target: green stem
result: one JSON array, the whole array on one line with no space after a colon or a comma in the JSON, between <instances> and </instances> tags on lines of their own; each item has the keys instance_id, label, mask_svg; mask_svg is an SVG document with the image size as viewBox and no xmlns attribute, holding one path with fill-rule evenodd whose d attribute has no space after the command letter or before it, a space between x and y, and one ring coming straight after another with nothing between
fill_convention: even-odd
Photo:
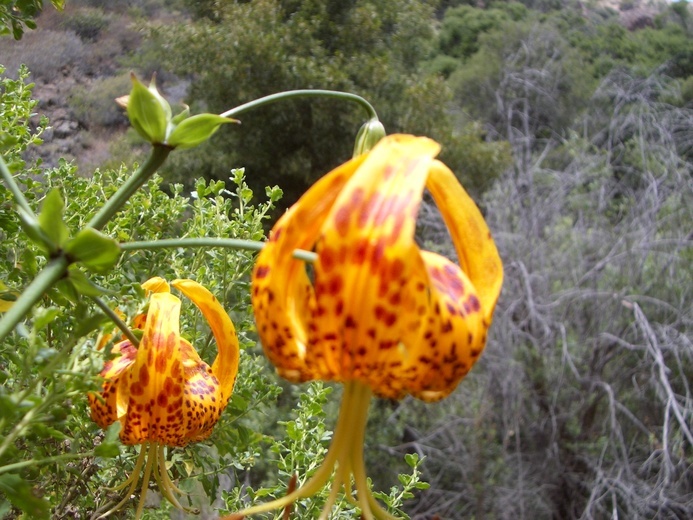
<instances>
[{"instance_id":1,"label":"green stem","mask_svg":"<svg viewBox=\"0 0 693 520\"><path fill-rule=\"evenodd\" d=\"M147 241L140 241L121 243L120 248L124 251L147 250L171 248L215 247L246 250L259 251L264 247L265 243L257 241L234 239L204 237L199 238L188 238L166 239ZM296 249L293 254L294 258L310 263L314 263L317 259L317 254L309 251Z\"/></svg>"},{"instance_id":2,"label":"green stem","mask_svg":"<svg viewBox=\"0 0 693 520\"><path fill-rule=\"evenodd\" d=\"M154 145L151 153L147 160L138 169L118 190L104 205L91 220L88 224L88 226L98 230L102 229L136 191L153 175L166 159L171 151L171 149L167 147L159 145Z\"/></svg>"},{"instance_id":3,"label":"green stem","mask_svg":"<svg viewBox=\"0 0 693 520\"><path fill-rule=\"evenodd\" d=\"M0 174L7 185L8 188L13 195L18 206L21 206L24 211L29 215L36 217L33 211L29 205L20 188L8 168L1 155L0 158Z\"/></svg>"},{"instance_id":4,"label":"green stem","mask_svg":"<svg viewBox=\"0 0 693 520\"><path fill-rule=\"evenodd\" d=\"M33 465L43 465L66 460L82 459L94 456L94 451L82 453L70 453L58 455L42 459L31 459L7 465L0 467L0 474L19 469Z\"/></svg>"},{"instance_id":5,"label":"green stem","mask_svg":"<svg viewBox=\"0 0 693 520\"><path fill-rule=\"evenodd\" d=\"M378 119L376 111L370 103L360 96L354 94L337 91L305 89L306 90L294 90L277 93L260 98L244 104L220 114L222 117L234 117L244 112L290 98L324 97L350 101L355 102L362 106L367 112L370 119Z\"/></svg>"},{"instance_id":6,"label":"green stem","mask_svg":"<svg viewBox=\"0 0 693 520\"><path fill-rule=\"evenodd\" d=\"M134 335L130 329L110 307L98 297L90 297L96 304L123 333L133 346L138 347L139 345L139 339Z\"/></svg>"},{"instance_id":7,"label":"green stem","mask_svg":"<svg viewBox=\"0 0 693 520\"><path fill-rule=\"evenodd\" d=\"M51 260L22 293L12 307L8 310L0 321L0 340L4 339L30 311L34 304L38 302L48 289L57 283L66 273L70 262L62 255ZM163 163L171 150L162 146L154 146L151 155L145 162L119 189L105 204L87 225L95 229L101 229L137 190ZM6 167L0 166L2 175L8 183L19 205L28 210L33 215L27 203ZM0 165L5 165L1 160Z\"/></svg>"},{"instance_id":8,"label":"green stem","mask_svg":"<svg viewBox=\"0 0 693 520\"><path fill-rule=\"evenodd\" d=\"M40 300L47 290L60 280L66 274L69 261L63 256L59 256L49 262L30 284L24 290L14 304L4 315L0 321L0 340L4 339L15 327L30 311L33 306Z\"/></svg>"}]
</instances>

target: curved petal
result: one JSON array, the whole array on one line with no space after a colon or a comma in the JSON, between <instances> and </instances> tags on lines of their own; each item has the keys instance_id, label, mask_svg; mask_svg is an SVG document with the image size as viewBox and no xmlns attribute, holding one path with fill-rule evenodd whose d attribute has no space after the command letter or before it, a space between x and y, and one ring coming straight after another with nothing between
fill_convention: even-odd
<instances>
[{"instance_id":1,"label":"curved petal","mask_svg":"<svg viewBox=\"0 0 693 520\"><path fill-rule=\"evenodd\" d=\"M198 354L189 342L181 338L181 355L183 362L184 380L183 423L181 427L184 433L184 443L200 441L209 436L227 404L230 394L225 394L219 381L208 364L201 360Z\"/></svg>"},{"instance_id":2,"label":"curved petal","mask_svg":"<svg viewBox=\"0 0 693 520\"><path fill-rule=\"evenodd\" d=\"M145 326L135 361L122 384L126 385L127 401L127 412L122 419L121 439L127 444L137 444L146 441L160 442L169 445L186 445L184 429L183 404L184 375L180 343L179 324L180 300L166 291L152 294Z\"/></svg>"},{"instance_id":3,"label":"curved petal","mask_svg":"<svg viewBox=\"0 0 693 520\"><path fill-rule=\"evenodd\" d=\"M213 294L197 282L187 279L177 279L170 284L179 290L197 306L209 324L217 343L218 354L212 366L212 372L221 383L222 399L221 408L225 407L227 402L231 395L238 371L239 361L239 345L234 325L226 312Z\"/></svg>"},{"instance_id":4,"label":"curved petal","mask_svg":"<svg viewBox=\"0 0 693 520\"><path fill-rule=\"evenodd\" d=\"M97 394L93 393L88 393L88 400L91 410L91 417L100 427L105 429L118 419L117 392L119 381L123 378L123 374L131 367L135 360L137 350L130 342L126 340L115 345L112 352L120 355L106 362L100 376L105 379L101 392Z\"/></svg>"},{"instance_id":5,"label":"curved petal","mask_svg":"<svg viewBox=\"0 0 693 520\"><path fill-rule=\"evenodd\" d=\"M485 346L487 329L475 289L460 267L438 254L422 251L421 257L428 294L426 312L422 317L422 327L415 333L403 337L402 341L406 351L405 361L402 367L401 377L408 393L425 401L434 401L442 399L452 392L478 359Z\"/></svg>"},{"instance_id":6,"label":"curved petal","mask_svg":"<svg viewBox=\"0 0 693 520\"><path fill-rule=\"evenodd\" d=\"M416 298L410 296L410 284L418 255L414 240L415 222L430 163L439 150L439 145L430 139L397 135L387 137L378 143L340 194L323 225L323 233L315 249L319 257L315 267L315 285L317 308L312 321L315 341L326 345L336 358L341 380L358 379L369 382L376 394L389 397L401 392L397 381L387 376L391 366L395 369L403 360L399 345L405 330L419 329L421 318L416 311Z\"/></svg>"},{"instance_id":7,"label":"curved petal","mask_svg":"<svg viewBox=\"0 0 693 520\"><path fill-rule=\"evenodd\" d=\"M486 323L490 326L495 305L500 294L503 278L503 266L489 229L477 206L458 181L450 169L436 159L432 165L427 185L441 213L450 232L462 269L476 289Z\"/></svg>"},{"instance_id":8,"label":"curved petal","mask_svg":"<svg viewBox=\"0 0 693 520\"><path fill-rule=\"evenodd\" d=\"M365 154L346 163L322 178L293 206L282 216L274 227L266 245L258 256L252 275L252 302L259 334L266 354L282 376L291 381L304 381L316 377L315 369L307 367L305 362L308 327L307 319L309 310L314 307L313 289L304 263L292 257L294 249L312 249L318 235L321 223L345 184L365 158ZM328 368L318 362L314 365L324 370Z\"/></svg>"},{"instance_id":9,"label":"curved petal","mask_svg":"<svg viewBox=\"0 0 693 520\"><path fill-rule=\"evenodd\" d=\"M153 277L142 283L141 286L147 293L169 293L170 289L169 285L163 278L156 276L158 277Z\"/></svg>"}]
</instances>

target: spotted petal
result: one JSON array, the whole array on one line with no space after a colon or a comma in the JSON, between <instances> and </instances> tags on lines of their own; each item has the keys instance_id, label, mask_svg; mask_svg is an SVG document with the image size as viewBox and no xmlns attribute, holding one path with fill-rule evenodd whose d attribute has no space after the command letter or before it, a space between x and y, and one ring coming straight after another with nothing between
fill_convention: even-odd
<instances>
[{"instance_id":1,"label":"spotted petal","mask_svg":"<svg viewBox=\"0 0 693 520\"><path fill-rule=\"evenodd\" d=\"M487 326L490 324L495 306L501 291L503 279L503 266L491 233L480 211L474 202L454 176L453 172L437 159L432 165L427 185L446 223L456 250L462 270L476 289L482 313Z\"/></svg>"},{"instance_id":2,"label":"spotted petal","mask_svg":"<svg viewBox=\"0 0 693 520\"><path fill-rule=\"evenodd\" d=\"M185 445L183 405L184 376L179 329L180 300L168 292L152 293L147 319L135 362L127 374L127 380L121 396L127 400L127 412L124 417L121 438L126 444L138 444L148 440L170 445Z\"/></svg>"},{"instance_id":3,"label":"spotted petal","mask_svg":"<svg viewBox=\"0 0 693 520\"><path fill-rule=\"evenodd\" d=\"M214 295L208 290L197 282L187 279L179 279L172 282L173 287L179 290L192 301L199 308L209 325L217 342L218 354L212 366L212 372L219 381L221 386L221 401L218 405L223 409L231 395L238 371L239 361L239 345L234 325L226 312ZM192 352L199 358L193 348Z\"/></svg>"},{"instance_id":4,"label":"spotted petal","mask_svg":"<svg viewBox=\"0 0 693 520\"><path fill-rule=\"evenodd\" d=\"M266 354L280 375L291 381L298 382L316 378L321 373L329 373L334 368L318 362L313 366L307 366L305 360L308 337L307 320L310 308L315 306L313 289L303 262L293 258L293 250L298 249L312 249L324 218L345 184L364 160L365 155L350 161L320 179L301 199L299 203L293 206L278 220L265 247L258 256L253 273L252 302Z\"/></svg>"},{"instance_id":5,"label":"spotted petal","mask_svg":"<svg viewBox=\"0 0 693 520\"><path fill-rule=\"evenodd\" d=\"M261 253L253 275L253 299L261 340L270 359L285 377L297 381L319 378L341 381L362 380L382 397L399 398L408 393L425 400L437 400L447 395L467 373L485 345L486 334L502 281L502 266L486 224L475 204L444 165L434 159L440 147L430 139L399 135L386 138L369 153L331 172L311 189L280 220L266 249ZM420 250L414 241L415 221L425 185L430 189L451 232L462 267L438 255ZM299 261L290 259L294 248L315 249L318 259L314 266L314 284Z\"/></svg>"},{"instance_id":6,"label":"spotted petal","mask_svg":"<svg viewBox=\"0 0 693 520\"><path fill-rule=\"evenodd\" d=\"M414 241L415 222L430 163L440 147L429 139L407 136L392 136L386 140L386 146L376 146L340 194L325 221L316 248L319 258L315 266L316 311L311 318L316 346L311 352L336 357L341 380L358 379L368 383L376 393L389 397L401 397L402 392L399 371L406 353L400 346L405 331L418 330L422 324L416 309L423 304L422 295L415 295L411 286L419 252Z\"/></svg>"},{"instance_id":7,"label":"spotted petal","mask_svg":"<svg viewBox=\"0 0 693 520\"><path fill-rule=\"evenodd\" d=\"M88 394L88 399L91 410L91 417L101 428L105 429L119 419L117 411L117 390L124 373L131 367L135 360L137 349L127 340L116 344L113 348L112 353L118 355L114 358L106 362L100 376L105 380L103 384L102 390L99 394L91 393Z\"/></svg>"}]
</instances>

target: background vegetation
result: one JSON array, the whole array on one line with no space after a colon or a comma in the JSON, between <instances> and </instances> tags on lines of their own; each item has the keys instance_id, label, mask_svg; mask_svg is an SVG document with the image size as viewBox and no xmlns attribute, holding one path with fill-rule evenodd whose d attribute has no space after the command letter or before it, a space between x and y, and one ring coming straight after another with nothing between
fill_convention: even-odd
<instances>
[{"instance_id":1,"label":"background vegetation","mask_svg":"<svg viewBox=\"0 0 693 520\"><path fill-rule=\"evenodd\" d=\"M61 14L47 9L21 41L0 40L0 59L7 68L0 105L2 129L19 135L17 144L3 151L37 206L49 186L61 186L75 225L128 173L139 146L111 103L130 68L146 76L155 70L166 93L192 104L193 111L220 112L269 93L296 88L331 88L359 93L373 103L388 130L430 135L444 144L443 158L472 191L486 215L505 262L506 280L486 352L477 367L450 398L431 406L411 400L375 404L369 428L368 464L376 489L390 490L399 472L413 472L402 459L406 452L426 458L416 469L430 485L403 506L411 518L686 518L693 516L693 423L691 315L693 242L693 14L687 2L657 5L635 2L613 4L551 0L477 3L451 0L253 1L132 0L126 3L73 0ZM14 338L0 346L0 435L0 489L8 519L33 504L57 518L85 517L109 496L104 487L119 482L135 454L121 447L115 459L94 453L94 439L119 446L89 421L83 392L96 386L103 354L94 348L102 318L92 309L76 304L71 315L55 315L55 303L46 300ZM363 116L356 108L330 102L295 101L245 115L240 127L222 129L206 146L174 155L160 178L150 183L107 230L120 240L181 236L260 237L269 220L262 218L294 201L314 179L348 157ZM242 373L235 397L208 444L172 453L173 469L202 504L219 509L239 503L239 491L264 487L278 495L294 468L305 473L323 452L337 397L320 385L293 387L276 380L259 354L247 301L247 273L251 258L244 253L161 251L128 257L103 285L114 291L111 303L133 313L140 300L135 284L151 274L194 277L224 297L243 339ZM0 188L1 279L10 289L21 290L44 259L21 239L8 194ZM452 255L448 237L432 206L424 206L419 227L420 241ZM21 63L28 64L39 106L30 106L31 87L14 79ZM65 455L51 464L5 469L13 463ZM283 199L261 197L268 185L282 188ZM78 342L79 325L88 323L94 334ZM83 173L58 157L76 157ZM208 342L202 329L195 345ZM29 114L47 114L50 124ZM65 49L52 57L45 49Z\"/></svg>"}]
</instances>

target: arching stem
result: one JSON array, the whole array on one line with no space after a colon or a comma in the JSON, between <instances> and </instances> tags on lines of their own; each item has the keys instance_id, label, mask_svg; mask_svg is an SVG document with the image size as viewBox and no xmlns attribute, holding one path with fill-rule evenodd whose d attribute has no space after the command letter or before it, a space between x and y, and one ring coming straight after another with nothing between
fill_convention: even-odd
<instances>
[{"instance_id":1,"label":"arching stem","mask_svg":"<svg viewBox=\"0 0 693 520\"><path fill-rule=\"evenodd\" d=\"M345 100L357 103L367 111L369 119L377 119L377 113L371 104L366 100L360 96L354 94L337 91L312 89L301 89L275 93L249 102L229 110L221 114L222 117L235 117L244 112L291 98L305 98L309 97L330 98Z\"/></svg>"}]
</instances>

